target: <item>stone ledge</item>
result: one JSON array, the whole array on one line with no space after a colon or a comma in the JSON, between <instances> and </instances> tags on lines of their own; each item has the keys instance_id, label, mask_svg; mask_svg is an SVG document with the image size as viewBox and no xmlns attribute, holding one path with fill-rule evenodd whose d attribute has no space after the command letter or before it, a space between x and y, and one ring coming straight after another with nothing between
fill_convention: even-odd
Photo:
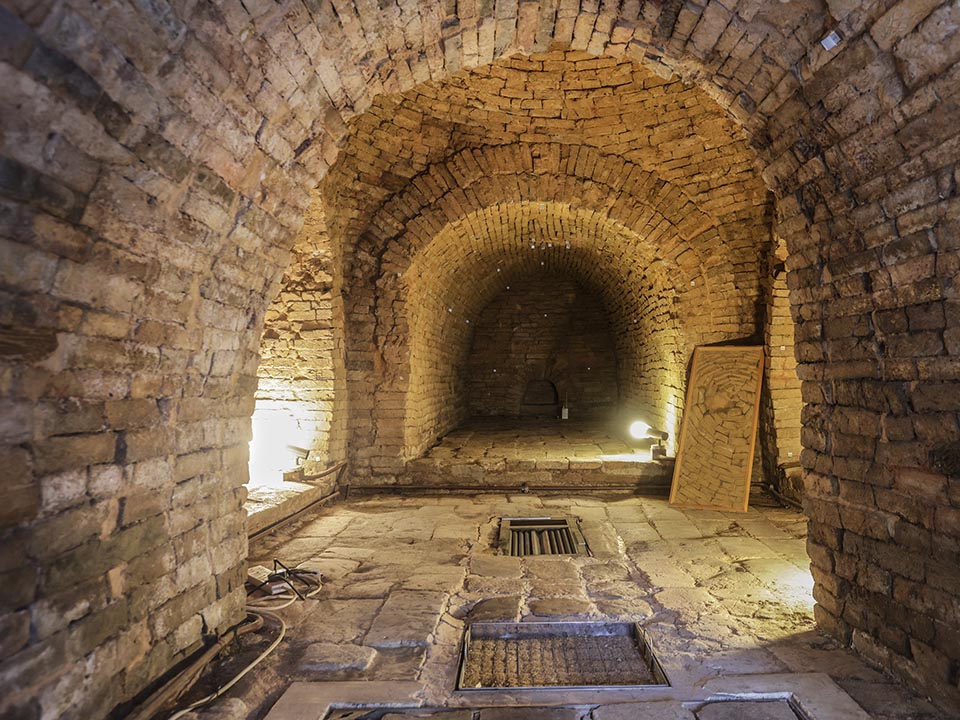
<instances>
[{"instance_id":1,"label":"stone ledge","mask_svg":"<svg viewBox=\"0 0 960 720\"><path fill-rule=\"evenodd\" d=\"M314 503L329 497L334 493L335 489L328 482L321 485L308 485L304 483L289 483L290 487L289 491L283 493L276 504L267 505L258 503L254 505L248 501L246 507L248 512L247 523L247 535L252 536L280 522L305 509Z\"/></svg>"},{"instance_id":2,"label":"stone ledge","mask_svg":"<svg viewBox=\"0 0 960 720\"><path fill-rule=\"evenodd\" d=\"M581 462L571 459L563 468L559 462L555 468L544 467L545 463L538 463L535 472L512 470L509 460L504 469L485 468L473 461L440 461L429 459L420 459L409 462L405 471L388 484L403 487L445 488L487 490L497 490L526 488L530 490L557 489L631 489L650 495L665 495L669 492L675 460L669 458L660 461L631 462L620 460L602 461L588 460ZM375 476L360 482L354 482L354 487L379 484L379 479Z\"/></svg>"}]
</instances>

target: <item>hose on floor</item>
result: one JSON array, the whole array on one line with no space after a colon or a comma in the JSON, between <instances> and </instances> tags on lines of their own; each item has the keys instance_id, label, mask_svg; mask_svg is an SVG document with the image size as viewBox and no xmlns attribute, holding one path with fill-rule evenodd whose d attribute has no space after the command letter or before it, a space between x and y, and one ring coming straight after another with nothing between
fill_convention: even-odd
<instances>
[{"instance_id":1,"label":"hose on floor","mask_svg":"<svg viewBox=\"0 0 960 720\"><path fill-rule=\"evenodd\" d=\"M275 650L286 635L287 627L283 619L274 612L314 596L323 588L319 574L297 568L288 568L281 562L274 560L275 570L282 569L277 575L289 588L289 592L258 597L254 596L267 582L253 588L248 595L246 610L248 616L247 620L228 630L183 670L152 695L129 716L127 720L151 720L166 707L188 692L199 679L206 668L221 652L242 636L261 629L268 618L279 626L277 637L255 659L214 692L173 713L166 720L177 720L190 712L219 698L270 655Z\"/></svg>"}]
</instances>

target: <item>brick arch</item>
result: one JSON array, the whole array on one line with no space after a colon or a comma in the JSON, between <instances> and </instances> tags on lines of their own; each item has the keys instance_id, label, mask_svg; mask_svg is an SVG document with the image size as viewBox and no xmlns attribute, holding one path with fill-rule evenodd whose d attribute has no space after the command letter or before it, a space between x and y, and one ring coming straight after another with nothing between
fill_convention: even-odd
<instances>
[{"instance_id":1,"label":"brick arch","mask_svg":"<svg viewBox=\"0 0 960 720\"><path fill-rule=\"evenodd\" d=\"M561 203L629 229L630 241L622 241L619 253L597 253L613 267L621 257L639 254L675 278L670 294L678 296L673 311L685 317L693 343L681 343L688 354L697 342L724 340L756 333L749 322L759 291L759 271L744 272L743 267L756 266L763 239L738 237L701 210L678 188L633 165L591 149L540 144L527 148L495 147L470 149L413 179L410 189L393 197L373 216L358 242L352 265L348 337L351 357L362 358L375 376L383 376L396 361L396 346L405 347L405 339L392 336L407 325L395 313L397 302L389 290L397 273L405 274L445 229L470 216L473 207L507 207L520 202ZM379 425L361 417L351 421L359 434L351 445L394 473L402 459L383 457L402 445L408 455L417 453L451 423L429 424L422 441L400 443L395 421L381 424L394 430L388 439ZM666 385L672 394L647 403L678 418L678 384L674 378ZM362 393L372 386L383 390L383 382L358 372L349 385ZM396 416L398 399L377 394ZM381 348L394 347L387 362ZM363 473L366 461L359 461L354 470ZM393 374L406 376L409 384L409 372L398 369ZM580 168L593 169L593 174L575 172ZM717 305L711 297L725 298ZM623 230L610 235L625 237ZM567 167L570 174L558 174Z\"/></svg>"},{"instance_id":2,"label":"brick arch","mask_svg":"<svg viewBox=\"0 0 960 720\"><path fill-rule=\"evenodd\" d=\"M731 337L678 312L678 292L653 249L632 231L603 216L556 202L523 202L491 205L447 225L400 275L384 275L378 305L383 309L377 324L384 332L377 337L373 370L363 387L375 387L374 433L354 443L375 457L374 471L398 472L403 460L415 457L466 416L466 398L460 387L472 331L484 306L500 293L543 270L572 277L606 305L617 339L624 407L641 411L652 420L673 428L680 415L685 359L694 345L707 336L712 341ZM383 407L383 421L378 421L378 407Z\"/></svg>"},{"instance_id":3,"label":"brick arch","mask_svg":"<svg viewBox=\"0 0 960 720\"><path fill-rule=\"evenodd\" d=\"M278 43L295 27L302 50L318 69L319 82L311 82L315 100L325 111L308 127L293 105L279 108L277 121L298 120L297 126L309 130L298 139L321 143L328 163L349 119L367 110L375 96L404 92L420 82L441 79L462 70L482 66L513 55L543 52L560 47L599 56L630 57L660 75L679 75L697 84L725 110L758 130L800 83L790 76L816 41L834 27L847 36L859 35L878 15L877 11L834 16L825 2L816 0L787 8L742 7L732 11L714 0L696 8L603 4L567 9L550 0L521 8L509 4L503 9L495 3L479 12L446 12L439 3L420 3L410 8L345 5L336 9L322 5L312 11L297 10L285 18L286 9L260 9L252 24ZM249 20L238 13L219 19L236 35L249 33ZM759 68L760 54L769 59L769 67ZM373 32L372 28L390 28L385 32ZM324 128L320 133L309 133L312 128ZM269 58L272 47L261 51Z\"/></svg>"},{"instance_id":4,"label":"brick arch","mask_svg":"<svg viewBox=\"0 0 960 720\"><path fill-rule=\"evenodd\" d=\"M350 245L370 225L370 219L415 181L423 184L420 189L428 195L451 182L449 177L512 170L561 168L566 173L600 177L617 172L616 157L637 170L654 174L716 219L754 217L762 224L767 197L745 134L702 92L678 79L660 79L627 58L600 58L571 51L506 58L486 67L457 73L444 80L425 83L399 96L378 96L368 111L354 120L337 161L323 183L323 194L337 198L337 233ZM446 165L453 155L460 161L451 168ZM503 153L491 153L489 146L499 147ZM480 153L475 159L466 150Z\"/></svg>"},{"instance_id":5,"label":"brick arch","mask_svg":"<svg viewBox=\"0 0 960 720\"><path fill-rule=\"evenodd\" d=\"M689 340L678 343L688 355L695 344L752 335L758 330L749 324L759 292L759 273L758 266L766 237L744 237L699 209L681 189L632 164L592 148L543 144L526 147L498 146L468 149L412 179L409 189L390 198L371 219L358 239L351 265L349 313L354 320L347 332L352 357L367 357L366 365L381 376L392 363L373 361L382 347L406 347L406 339L396 335L409 329L395 311L401 301L393 292L396 276L418 267L420 255L436 253L433 243L456 227L468 237L503 232L498 228L477 231L470 226L476 209L500 208L499 223L521 204L570 207L578 221L588 218L585 235L594 239L599 267L615 268L626 256L640 275L653 264L673 279L668 296L676 298L670 311L680 316ZM364 438L352 445L371 455L384 453L375 449L398 447L397 437L374 439L380 431L363 419L352 422ZM648 392L646 404L679 418L678 384L671 363L670 395L653 399ZM401 443L409 455L417 453L451 423L428 423L421 440ZM620 228L606 235L618 239L619 249L612 252L603 236L591 228L598 223ZM384 387L382 382L358 377L350 381L353 388ZM395 415L398 400L383 398ZM432 280L440 286L446 281L439 270ZM405 375L409 384L410 371L394 370L397 375ZM461 266L456 260L446 270ZM655 419L669 425L666 416ZM395 471L397 463L384 461Z\"/></svg>"},{"instance_id":6,"label":"brick arch","mask_svg":"<svg viewBox=\"0 0 960 720\"><path fill-rule=\"evenodd\" d=\"M681 186L665 181L637 165L593 148L539 143L526 146L491 146L468 149L424 171L410 181L409 189L396 194L383 204L359 234L356 250L347 249L346 272L354 282L367 283L370 279L363 271L371 268L368 258L377 257L384 266L401 268L444 226L474 209L502 202L551 201L566 203L601 213L641 236L676 239L661 246L662 259L682 273L687 281L715 282L719 292L723 283L733 283L732 259L757 262L757 248L769 239L732 237L719 219L697 207ZM692 257L680 258L688 252Z\"/></svg>"},{"instance_id":7,"label":"brick arch","mask_svg":"<svg viewBox=\"0 0 960 720\"><path fill-rule=\"evenodd\" d=\"M520 50L547 49L553 42L598 53L627 54L696 82L748 128L778 200L779 226L790 247L789 275L805 398L811 548L822 627L865 652L940 698L957 701L949 680L957 662L956 619L942 608L957 599L939 559L957 559L954 482L944 474L942 446L957 441L955 247L957 62L948 2L917 16L897 4L747 3L733 11L713 0L700 6L644 3L628 14L609 4L569 15L552 2L524 3L520 15L493 4L482 17L448 17L433 3L352 8L264 5L254 18L239 4L27 4L3 21L17 41L0 70L3 85L5 254L4 323L37 341L4 358L6 413L21 420L3 439L12 497L4 522L19 536L58 538L17 561L28 592L15 621L27 622L27 605L51 601L62 588L39 582L50 563L79 568L101 542L109 552L136 536L156 539L138 549L165 554L150 566L166 570L133 596L125 627L101 643L87 641L121 599L104 592L71 626L53 625L47 638L18 631L11 666L24 666L48 647L69 647L69 657L32 674L0 709L37 697L48 715L69 704L77 717L100 717L179 660L204 629L223 629L242 616L244 447L263 310L277 286L314 186L334 160L348 120L377 96ZM101 677L84 678L83 659L100 647L129 639L148 649ZM173 611L173 567L205 566L204 578L177 601L198 611ZM67 473L86 489L80 496L44 500L41 489ZM816 43L827 27L837 27L845 41L830 53ZM53 51L53 75L26 59L34 51ZM77 580L102 585L106 569L96 564ZM127 512L107 528L97 519L123 504ZM921 585L904 568L923 568ZM171 620L155 626L147 618L161 614Z\"/></svg>"}]
</instances>

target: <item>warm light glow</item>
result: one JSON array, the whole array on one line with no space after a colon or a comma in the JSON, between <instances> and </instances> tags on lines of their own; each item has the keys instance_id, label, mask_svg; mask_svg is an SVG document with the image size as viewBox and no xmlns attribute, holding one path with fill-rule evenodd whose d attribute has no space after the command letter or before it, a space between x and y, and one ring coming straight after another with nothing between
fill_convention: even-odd
<instances>
[{"instance_id":1,"label":"warm light glow","mask_svg":"<svg viewBox=\"0 0 960 720\"><path fill-rule=\"evenodd\" d=\"M630 425L629 430L632 437L636 439L641 439L645 438L650 430L650 426L648 424L641 421L635 421Z\"/></svg>"},{"instance_id":2,"label":"warm light glow","mask_svg":"<svg viewBox=\"0 0 960 720\"><path fill-rule=\"evenodd\" d=\"M250 481L252 485L283 485L282 472L291 470L297 467L297 456L288 446L310 447L311 438L306 430L305 425L290 409L279 404L261 401L257 403L252 420L252 439L250 443Z\"/></svg>"}]
</instances>

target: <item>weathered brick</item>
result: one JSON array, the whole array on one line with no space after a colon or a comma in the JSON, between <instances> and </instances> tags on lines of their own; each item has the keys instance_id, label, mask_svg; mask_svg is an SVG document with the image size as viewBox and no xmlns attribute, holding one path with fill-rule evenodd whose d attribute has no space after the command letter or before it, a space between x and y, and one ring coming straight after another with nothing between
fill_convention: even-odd
<instances>
[{"instance_id":1,"label":"weathered brick","mask_svg":"<svg viewBox=\"0 0 960 720\"><path fill-rule=\"evenodd\" d=\"M35 518L40 508L40 489L33 477L29 454L23 449L18 447L0 447L0 463L3 467L5 476L4 501L0 514L0 527L6 527L28 522Z\"/></svg>"},{"instance_id":2,"label":"weathered brick","mask_svg":"<svg viewBox=\"0 0 960 720\"><path fill-rule=\"evenodd\" d=\"M61 471L78 466L100 464L113 461L116 453L116 437L111 433L74 435L49 438L37 445L35 453L35 469L38 474L47 474Z\"/></svg>"}]
</instances>

